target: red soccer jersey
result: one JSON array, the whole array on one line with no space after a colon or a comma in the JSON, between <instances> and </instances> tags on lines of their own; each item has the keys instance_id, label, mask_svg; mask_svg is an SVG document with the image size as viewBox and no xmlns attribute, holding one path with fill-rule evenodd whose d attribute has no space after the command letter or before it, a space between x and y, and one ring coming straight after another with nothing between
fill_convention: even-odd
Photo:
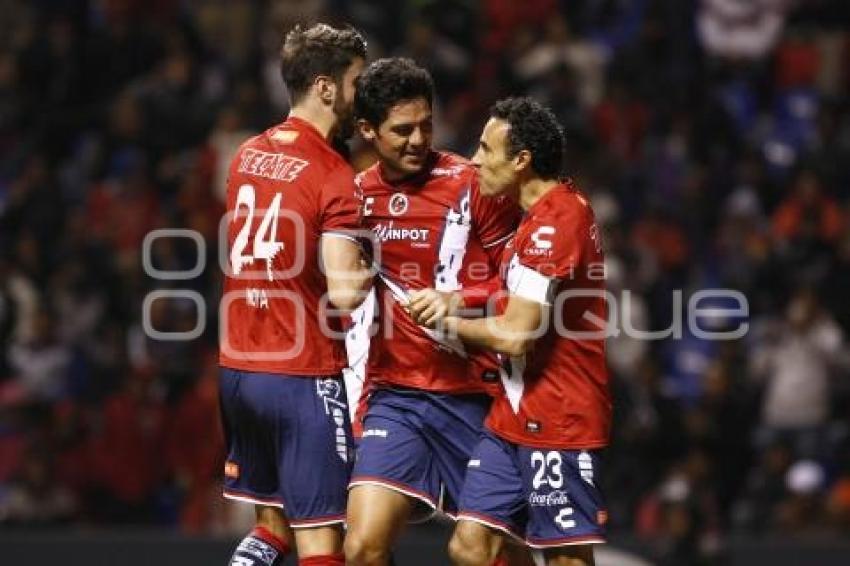
<instances>
[{"instance_id":1,"label":"red soccer jersey","mask_svg":"<svg viewBox=\"0 0 850 566\"><path fill-rule=\"evenodd\" d=\"M611 416L611 405L605 356L605 339L606 311L603 256L599 232L589 203L571 184L565 184L550 190L530 208L504 253L502 271L507 291L511 294L552 306L552 316L545 334L535 342L533 350L523 356L506 359L502 376L505 391L495 399L486 424L495 434L517 444L550 449L591 449L605 446L608 441Z\"/></svg>"},{"instance_id":2,"label":"red soccer jersey","mask_svg":"<svg viewBox=\"0 0 850 566\"><path fill-rule=\"evenodd\" d=\"M290 117L283 123L247 141L241 146L230 167L227 191L228 228L226 273L221 313L220 365L248 371L314 376L336 374L347 364L339 318L328 316L327 284L318 262L318 244L321 234L349 238L360 226L360 201L351 168L318 131L305 121Z\"/></svg>"},{"instance_id":3,"label":"red soccer jersey","mask_svg":"<svg viewBox=\"0 0 850 566\"><path fill-rule=\"evenodd\" d=\"M374 232L379 243L381 272L375 283L377 295L378 329L371 341L366 375L374 386L391 385L451 393L481 392L498 386L497 359L489 353L469 350L458 340L450 341L440 334L416 325L403 308L409 292L429 287L442 291L458 291L464 282L485 280L496 274L504 245L513 233L521 211L505 199L483 199L478 190L477 171L464 159L451 153L433 152L425 172L396 186L385 181L377 164L359 175L358 180L364 200L364 224Z\"/></svg>"}]
</instances>

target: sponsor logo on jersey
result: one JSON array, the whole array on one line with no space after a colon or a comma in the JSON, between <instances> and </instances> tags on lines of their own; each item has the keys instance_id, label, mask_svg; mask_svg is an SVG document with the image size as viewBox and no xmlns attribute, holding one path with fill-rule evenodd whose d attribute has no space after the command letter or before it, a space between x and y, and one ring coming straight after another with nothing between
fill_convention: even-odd
<instances>
[{"instance_id":1,"label":"sponsor logo on jersey","mask_svg":"<svg viewBox=\"0 0 850 566\"><path fill-rule=\"evenodd\" d=\"M226 478L234 479L238 479L239 475L239 467L237 463L230 461L226 461L224 467L224 474Z\"/></svg>"},{"instance_id":2,"label":"sponsor logo on jersey","mask_svg":"<svg viewBox=\"0 0 850 566\"><path fill-rule=\"evenodd\" d=\"M457 165L449 167L443 168L436 167L431 170L432 176L443 176L458 177L464 170L466 166L460 165Z\"/></svg>"},{"instance_id":3,"label":"sponsor logo on jersey","mask_svg":"<svg viewBox=\"0 0 850 566\"><path fill-rule=\"evenodd\" d=\"M291 144L295 142L299 136L299 132L292 130L279 130L271 136L273 140L279 143L284 144Z\"/></svg>"},{"instance_id":4,"label":"sponsor logo on jersey","mask_svg":"<svg viewBox=\"0 0 850 566\"><path fill-rule=\"evenodd\" d=\"M539 433L542 428L542 424L538 421L528 420L526 423L526 431L533 433Z\"/></svg>"},{"instance_id":5,"label":"sponsor logo on jersey","mask_svg":"<svg viewBox=\"0 0 850 566\"><path fill-rule=\"evenodd\" d=\"M480 467L481 465L481 460L479 459L471 459L468 463L468 467Z\"/></svg>"},{"instance_id":6,"label":"sponsor logo on jersey","mask_svg":"<svg viewBox=\"0 0 850 566\"><path fill-rule=\"evenodd\" d=\"M531 492L528 498L529 505L536 507L561 506L570 504L570 500L567 493L562 490L557 490L547 493L539 493L535 491Z\"/></svg>"},{"instance_id":7,"label":"sponsor logo on jersey","mask_svg":"<svg viewBox=\"0 0 850 566\"><path fill-rule=\"evenodd\" d=\"M238 172L273 180L293 182L310 163L307 161L280 153L269 153L249 148L242 152Z\"/></svg>"},{"instance_id":8,"label":"sponsor logo on jersey","mask_svg":"<svg viewBox=\"0 0 850 566\"><path fill-rule=\"evenodd\" d=\"M561 509L558 514L555 518L555 522L560 526L562 530L567 530L576 527L576 521L570 518L574 513L574 509L571 507L566 507Z\"/></svg>"},{"instance_id":9,"label":"sponsor logo on jersey","mask_svg":"<svg viewBox=\"0 0 850 566\"><path fill-rule=\"evenodd\" d=\"M553 243L549 237L555 234L555 228L552 226L540 226L530 237L534 246L524 250L525 255L542 256L548 257L552 255L552 251Z\"/></svg>"},{"instance_id":10,"label":"sponsor logo on jersey","mask_svg":"<svg viewBox=\"0 0 850 566\"><path fill-rule=\"evenodd\" d=\"M388 210L391 215L398 216L405 214L407 212L409 205L408 197L403 193L396 193L391 196L388 205Z\"/></svg>"},{"instance_id":11,"label":"sponsor logo on jersey","mask_svg":"<svg viewBox=\"0 0 850 566\"><path fill-rule=\"evenodd\" d=\"M601 511L597 511L596 518L597 524L602 525L603 525L607 524L608 520L608 515L607 511L603 510L599 510Z\"/></svg>"},{"instance_id":12,"label":"sponsor logo on jersey","mask_svg":"<svg viewBox=\"0 0 850 566\"><path fill-rule=\"evenodd\" d=\"M374 226L373 230L380 241L385 242L389 241L408 240L414 242L427 242L429 237L430 230L419 228L395 228L392 220L386 225L380 223Z\"/></svg>"}]
</instances>

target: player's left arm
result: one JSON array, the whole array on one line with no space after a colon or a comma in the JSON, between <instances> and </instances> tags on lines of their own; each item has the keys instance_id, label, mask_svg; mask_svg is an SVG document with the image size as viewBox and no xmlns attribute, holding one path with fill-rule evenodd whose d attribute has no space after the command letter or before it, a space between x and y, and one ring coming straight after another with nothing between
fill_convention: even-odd
<instances>
[{"instance_id":1,"label":"player's left arm","mask_svg":"<svg viewBox=\"0 0 850 566\"><path fill-rule=\"evenodd\" d=\"M354 310L366 297L374 275L357 236L363 233L361 219L361 197L359 189L355 184L353 173L347 165L338 168L329 174L321 188L319 203L320 209L321 235L319 243L320 257L328 288L328 299L338 309L348 311Z\"/></svg>"},{"instance_id":2,"label":"player's left arm","mask_svg":"<svg viewBox=\"0 0 850 566\"><path fill-rule=\"evenodd\" d=\"M501 283L498 277L498 268L506 245L514 235L521 216L521 210L517 204L505 198L499 197L483 197L480 192L477 171L470 178L470 192L472 223L474 232L486 254L491 276L486 280L472 282L464 279L462 289L454 292L442 292L429 288L416 291L411 294L407 310L416 323L430 328L447 316L457 315L463 309L485 309L490 297L501 289Z\"/></svg>"},{"instance_id":3,"label":"player's left arm","mask_svg":"<svg viewBox=\"0 0 850 566\"><path fill-rule=\"evenodd\" d=\"M586 208L586 203L582 199L581 206L564 206L557 212L557 216L540 217L530 221L524 237L514 243L516 252L506 273L506 285L509 296L504 312L500 316L477 319L446 317L443 324L445 332L456 334L465 342L488 348L512 356L522 355L530 350L535 340L547 331L556 294L561 286L570 280L576 266L581 263L591 230L592 216Z\"/></svg>"},{"instance_id":4,"label":"player's left arm","mask_svg":"<svg viewBox=\"0 0 850 566\"><path fill-rule=\"evenodd\" d=\"M518 356L526 353L532 348L534 341L546 332L552 306L511 293L504 313L500 316L474 319L468 319L452 316L446 317L443 321L444 331L451 335L456 335L465 342L512 356Z\"/></svg>"}]
</instances>

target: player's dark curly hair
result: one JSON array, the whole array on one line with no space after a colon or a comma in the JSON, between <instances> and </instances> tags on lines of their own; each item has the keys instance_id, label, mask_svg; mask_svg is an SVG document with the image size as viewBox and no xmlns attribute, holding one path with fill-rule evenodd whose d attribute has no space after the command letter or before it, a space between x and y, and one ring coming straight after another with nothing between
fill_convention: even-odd
<instances>
[{"instance_id":1,"label":"player's dark curly hair","mask_svg":"<svg viewBox=\"0 0 850 566\"><path fill-rule=\"evenodd\" d=\"M307 29L297 25L287 34L281 51L281 74L290 96L290 104L297 104L307 92L316 77L323 75L331 77L338 83L355 58L359 57L365 59L367 51L365 39L355 28L337 29L325 24L317 24Z\"/></svg>"},{"instance_id":2,"label":"player's dark curly hair","mask_svg":"<svg viewBox=\"0 0 850 566\"><path fill-rule=\"evenodd\" d=\"M563 130L551 110L529 97L512 97L499 101L493 105L490 111L492 117L505 121L509 124L507 157L512 158L521 150L527 150L531 153L533 170L543 179L557 179L562 172L565 149L565 138Z\"/></svg>"},{"instance_id":3,"label":"player's dark curly hair","mask_svg":"<svg viewBox=\"0 0 850 566\"><path fill-rule=\"evenodd\" d=\"M376 128L386 119L390 108L400 102L423 98L431 105L433 101L434 83L428 71L420 67L412 59L396 57L379 59L370 64L357 80L353 114L359 119L364 119Z\"/></svg>"}]
</instances>

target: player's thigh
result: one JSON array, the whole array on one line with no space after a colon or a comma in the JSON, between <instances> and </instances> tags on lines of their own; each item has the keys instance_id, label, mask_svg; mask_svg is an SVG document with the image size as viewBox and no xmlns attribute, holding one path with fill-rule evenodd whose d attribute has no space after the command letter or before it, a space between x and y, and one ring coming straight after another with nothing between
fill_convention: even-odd
<instances>
[{"instance_id":1,"label":"player's thigh","mask_svg":"<svg viewBox=\"0 0 850 566\"><path fill-rule=\"evenodd\" d=\"M351 487L349 494L347 516L347 536L359 543L364 542L384 548L389 548L398 538L408 521L418 501L402 493L380 485L362 484Z\"/></svg>"},{"instance_id":2,"label":"player's thigh","mask_svg":"<svg viewBox=\"0 0 850 566\"><path fill-rule=\"evenodd\" d=\"M461 494L458 518L484 525L511 537L519 543L523 543L527 519L526 493L517 460L515 446L485 431L469 462Z\"/></svg>"},{"instance_id":3,"label":"player's thigh","mask_svg":"<svg viewBox=\"0 0 850 566\"><path fill-rule=\"evenodd\" d=\"M278 456L276 426L270 426L269 413L276 410L276 400L286 399L287 385L283 376L245 372L223 368L220 372L220 410L225 433L227 456L225 467L224 493L227 497L259 504L282 505L278 476Z\"/></svg>"},{"instance_id":4,"label":"player's thigh","mask_svg":"<svg viewBox=\"0 0 850 566\"><path fill-rule=\"evenodd\" d=\"M380 390L371 398L369 409L364 420L364 431L358 445L356 462L353 470L350 488L366 485L380 486L399 493L418 501L416 519L431 513L436 507L439 496L439 477L434 467L432 450L424 437L421 420L416 412L417 402Z\"/></svg>"},{"instance_id":5,"label":"player's thigh","mask_svg":"<svg viewBox=\"0 0 850 566\"><path fill-rule=\"evenodd\" d=\"M285 431L279 435L280 466L279 477L286 515L295 530L325 527L341 523L344 519L353 448L350 425L341 376L319 379L299 379L297 389L291 390L290 413L285 422Z\"/></svg>"},{"instance_id":6,"label":"player's thigh","mask_svg":"<svg viewBox=\"0 0 850 566\"><path fill-rule=\"evenodd\" d=\"M461 492L469 461L480 440L484 420L491 404L491 398L486 395L445 395L437 394L432 397L433 405L426 420L426 437L434 455L435 464L445 491L443 510L452 515L456 514Z\"/></svg>"}]
</instances>

